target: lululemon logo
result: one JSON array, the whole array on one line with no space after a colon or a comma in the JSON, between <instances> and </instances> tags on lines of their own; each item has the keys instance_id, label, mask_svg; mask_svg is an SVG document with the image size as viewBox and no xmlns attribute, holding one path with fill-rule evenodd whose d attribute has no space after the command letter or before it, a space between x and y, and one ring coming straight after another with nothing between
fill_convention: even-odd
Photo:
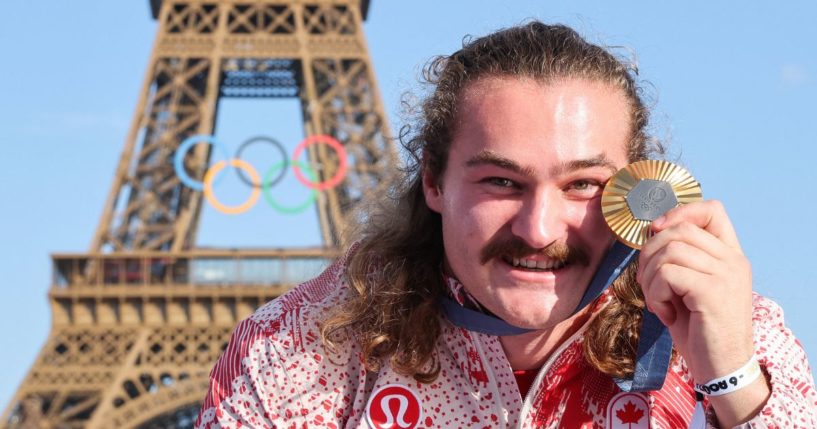
<instances>
[{"instance_id":1,"label":"lululemon logo","mask_svg":"<svg viewBox=\"0 0 817 429\"><path fill-rule=\"evenodd\" d=\"M613 397L608 404L606 416L606 429L648 429L650 426L650 412L647 399L642 393L622 392Z\"/></svg>"},{"instance_id":2,"label":"lululemon logo","mask_svg":"<svg viewBox=\"0 0 817 429\"><path fill-rule=\"evenodd\" d=\"M370 396L366 409L366 417L369 424L373 429L414 429L422 419L422 410L419 398L416 393L406 386L398 384L391 384L380 387Z\"/></svg>"}]
</instances>

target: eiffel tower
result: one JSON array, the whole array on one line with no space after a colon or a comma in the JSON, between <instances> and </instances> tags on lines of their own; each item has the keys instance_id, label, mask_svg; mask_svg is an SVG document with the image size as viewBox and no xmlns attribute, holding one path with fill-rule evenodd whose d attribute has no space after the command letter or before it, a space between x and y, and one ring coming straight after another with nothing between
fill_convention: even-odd
<instances>
[{"instance_id":1,"label":"eiffel tower","mask_svg":"<svg viewBox=\"0 0 817 429\"><path fill-rule=\"evenodd\" d=\"M232 327L259 306L319 272L340 252L342 232L354 205L367 196L384 192L397 160L376 83L362 26L370 1L363 0L150 0L151 12L159 24L135 113L104 209L88 253L52 256L53 281L48 295L53 317L50 335L0 421L1 428L190 428L206 391L210 369L227 343ZM173 162L188 137L212 134L221 97L296 97L300 99L305 136L329 135L340 142L347 155L319 141L305 147L313 183L328 183L345 169L341 184L317 192L316 203L323 247L258 250L195 248L197 228L206 193L183 184ZM193 180L204 181L214 146L198 143L182 154L184 169Z\"/></svg>"}]
</instances>

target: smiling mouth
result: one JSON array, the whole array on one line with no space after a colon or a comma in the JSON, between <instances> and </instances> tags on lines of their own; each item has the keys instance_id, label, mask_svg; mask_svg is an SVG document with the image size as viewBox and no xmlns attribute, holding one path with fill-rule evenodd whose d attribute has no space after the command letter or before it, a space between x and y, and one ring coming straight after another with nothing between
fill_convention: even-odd
<instances>
[{"instance_id":1,"label":"smiling mouth","mask_svg":"<svg viewBox=\"0 0 817 429\"><path fill-rule=\"evenodd\" d=\"M565 261L547 261L519 258L503 257L502 260L506 263L517 269L540 272L555 271L563 268L569 264Z\"/></svg>"}]
</instances>

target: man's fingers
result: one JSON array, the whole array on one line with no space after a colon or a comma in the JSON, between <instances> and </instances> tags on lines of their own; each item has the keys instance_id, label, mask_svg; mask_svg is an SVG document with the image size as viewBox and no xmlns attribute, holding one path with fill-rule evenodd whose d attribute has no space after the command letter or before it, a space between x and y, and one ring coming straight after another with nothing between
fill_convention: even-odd
<instances>
[{"instance_id":1,"label":"man's fingers","mask_svg":"<svg viewBox=\"0 0 817 429\"><path fill-rule=\"evenodd\" d=\"M723 206L718 200L709 200L707 201L685 204L668 211L665 215L653 222L652 227L654 232L659 232L675 225L685 222L691 223L703 229L721 240L726 244L742 253L736 234Z\"/></svg>"},{"instance_id":2,"label":"man's fingers","mask_svg":"<svg viewBox=\"0 0 817 429\"><path fill-rule=\"evenodd\" d=\"M660 275L661 268L668 265L683 267L691 271L707 275L715 274L718 266L718 261L712 256L698 247L682 241L671 241L652 254L640 254L639 259L639 268L636 279L645 291L645 295L657 286L656 278ZM671 293L668 289L664 298L668 299Z\"/></svg>"},{"instance_id":3,"label":"man's fingers","mask_svg":"<svg viewBox=\"0 0 817 429\"><path fill-rule=\"evenodd\" d=\"M651 281L650 286L643 289L647 306L669 327L678 317L678 306L682 304L688 312L702 312L702 298L691 292L695 285L707 285L710 281L710 276L682 266L667 263L658 267L656 274Z\"/></svg>"},{"instance_id":4,"label":"man's fingers","mask_svg":"<svg viewBox=\"0 0 817 429\"><path fill-rule=\"evenodd\" d=\"M648 240L641 250L639 260L641 266L646 268L649 263L654 261L655 265L668 262L686 266L708 274L713 274L716 269L715 262L726 257L732 250L715 236L699 227L687 222L683 222L677 225L665 229ZM642 274L647 270L641 270Z\"/></svg>"},{"instance_id":5,"label":"man's fingers","mask_svg":"<svg viewBox=\"0 0 817 429\"><path fill-rule=\"evenodd\" d=\"M663 325L668 327L673 325L676 321L678 312L675 307L671 302L662 301L650 302L647 308L656 315Z\"/></svg>"}]
</instances>

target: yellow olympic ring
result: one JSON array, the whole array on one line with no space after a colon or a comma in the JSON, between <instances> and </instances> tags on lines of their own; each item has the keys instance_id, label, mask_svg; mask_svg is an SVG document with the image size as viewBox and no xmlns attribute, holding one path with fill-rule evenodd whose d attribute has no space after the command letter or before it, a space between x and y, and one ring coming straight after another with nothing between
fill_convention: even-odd
<instances>
[{"instance_id":1,"label":"yellow olympic ring","mask_svg":"<svg viewBox=\"0 0 817 429\"><path fill-rule=\"evenodd\" d=\"M228 215L240 214L250 209L257 201L261 192L261 187L253 187L249 198L243 203L237 206L226 206L216 199L212 189L213 181L216 175L229 164L234 167L246 171L250 177L253 183L260 183L260 177L256 170L248 163L240 159L231 159L228 161L221 160L214 164L207 172L204 177L203 184L204 195L209 203L217 210Z\"/></svg>"}]
</instances>

